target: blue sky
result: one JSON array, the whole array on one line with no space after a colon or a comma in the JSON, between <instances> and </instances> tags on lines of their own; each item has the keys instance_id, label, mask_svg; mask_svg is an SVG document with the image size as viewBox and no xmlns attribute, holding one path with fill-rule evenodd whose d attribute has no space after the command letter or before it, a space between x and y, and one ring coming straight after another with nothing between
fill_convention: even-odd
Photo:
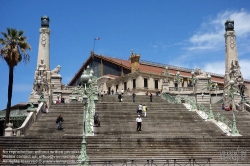
<instances>
[{"instance_id":1,"label":"blue sky","mask_svg":"<svg viewBox=\"0 0 250 166\"><path fill-rule=\"evenodd\" d=\"M96 53L123 59L128 59L133 48L135 53L141 54L141 59L155 62L184 67L192 69L199 67L204 71L223 74L225 66L224 61L225 57L224 36L224 24L227 19L231 19L235 21L235 27L237 38L237 45L241 70L245 79L250 79L250 60L248 57L250 54L250 0L139 0L76 0L72 1L60 0L50 0L36 1L32 0L20 1L15 1L1 0L0 32L6 32L7 27L24 30L32 49L29 53L31 57L29 64L20 63L15 69L14 74L14 84L12 100L12 105L22 102L26 102L31 92L34 79L34 72L36 68L37 59L40 22L41 16L46 15L50 17L50 28L51 32L50 41L50 68L53 69L58 65L62 66L60 74L62 75L64 84L68 84L70 80L89 56L90 52L93 48L93 39L97 37L102 38L96 43L95 51ZM0 110L5 108L7 103L8 73L8 68L4 60L0 58Z\"/></svg>"}]
</instances>

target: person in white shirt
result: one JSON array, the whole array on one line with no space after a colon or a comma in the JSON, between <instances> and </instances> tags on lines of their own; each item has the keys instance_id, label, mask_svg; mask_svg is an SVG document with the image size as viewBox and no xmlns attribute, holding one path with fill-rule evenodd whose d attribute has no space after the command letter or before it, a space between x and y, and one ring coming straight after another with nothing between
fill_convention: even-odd
<instances>
[{"instance_id":1,"label":"person in white shirt","mask_svg":"<svg viewBox=\"0 0 250 166\"><path fill-rule=\"evenodd\" d=\"M139 114L137 118L136 117L137 127L137 131L141 131L141 128L142 120Z\"/></svg>"},{"instance_id":2,"label":"person in white shirt","mask_svg":"<svg viewBox=\"0 0 250 166\"><path fill-rule=\"evenodd\" d=\"M138 109L138 114L142 115L140 114L142 114L142 110L143 108L142 104L139 104Z\"/></svg>"},{"instance_id":3,"label":"person in white shirt","mask_svg":"<svg viewBox=\"0 0 250 166\"><path fill-rule=\"evenodd\" d=\"M122 88L121 92L122 96L124 94L124 90Z\"/></svg>"}]
</instances>

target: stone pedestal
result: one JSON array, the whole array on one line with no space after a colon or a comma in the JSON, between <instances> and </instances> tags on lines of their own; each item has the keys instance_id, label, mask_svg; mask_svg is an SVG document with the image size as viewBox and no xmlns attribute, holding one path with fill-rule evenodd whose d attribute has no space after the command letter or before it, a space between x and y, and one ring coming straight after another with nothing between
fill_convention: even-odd
<instances>
[{"instance_id":1,"label":"stone pedestal","mask_svg":"<svg viewBox=\"0 0 250 166\"><path fill-rule=\"evenodd\" d=\"M169 84L167 83L163 83L162 88L162 93L168 93L169 91Z\"/></svg>"},{"instance_id":2,"label":"stone pedestal","mask_svg":"<svg viewBox=\"0 0 250 166\"><path fill-rule=\"evenodd\" d=\"M208 89L207 91L208 78L204 76L202 76L198 75L200 76L195 77L199 79L197 83L196 84L196 93L209 93Z\"/></svg>"},{"instance_id":3,"label":"stone pedestal","mask_svg":"<svg viewBox=\"0 0 250 166\"><path fill-rule=\"evenodd\" d=\"M49 102L49 94L45 94L43 100L40 99L41 95L35 94L36 95L32 95L29 99L29 103L38 103L43 101L48 102Z\"/></svg>"},{"instance_id":4,"label":"stone pedestal","mask_svg":"<svg viewBox=\"0 0 250 166\"><path fill-rule=\"evenodd\" d=\"M5 136L13 136L13 128L12 130L13 124L12 123L8 123L6 126L8 127L5 129Z\"/></svg>"},{"instance_id":5,"label":"stone pedestal","mask_svg":"<svg viewBox=\"0 0 250 166\"><path fill-rule=\"evenodd\" d=\"M60 100L62 96L62 82L61 84L62 78L60 74L55 74L57 75L51 75L51 83L53 86L52 88L51 86L52 99L53 103L57 103L56 102L58 99L58 95Z\"/></svg>"}]
</instances>

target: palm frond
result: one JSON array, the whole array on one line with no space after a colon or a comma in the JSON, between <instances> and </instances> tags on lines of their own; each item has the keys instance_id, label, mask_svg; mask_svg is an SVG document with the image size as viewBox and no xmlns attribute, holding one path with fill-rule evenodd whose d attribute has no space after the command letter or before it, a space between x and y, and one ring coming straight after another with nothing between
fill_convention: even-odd
<instances>
[{"instance_id":1,"label":"palm frond","mask_svg":"<svg viewBox=\"0 0 250 166\"><path fill-rule=\"evenodd\" d=\"M27 43L27 37L22 35L24 34L24 32L23 30L19 31L17 29L11 28L7 28L7 33L3 32L2 33L4 37L4 39L1 39L0 37L0 44L4 45L3 46L3 50L5 50L6 51L1 51L2 57L4 57L5 60L9 66L16 66L22 59L25 63L29 62L30 58L29 53L28 55L27 50L31 50L31 46Z\"/></svg>"}]
</instances>

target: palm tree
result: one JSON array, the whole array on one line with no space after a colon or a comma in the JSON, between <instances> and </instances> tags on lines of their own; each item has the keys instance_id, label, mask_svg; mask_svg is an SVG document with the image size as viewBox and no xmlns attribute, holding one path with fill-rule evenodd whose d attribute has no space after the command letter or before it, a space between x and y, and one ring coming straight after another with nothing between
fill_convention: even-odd
<instances>
[{"instance_id":1,"label":"palm tree","mask_svg":"<svg viewBox=\"0 0 250 166\"><path fill-rule=\"evenodd\" d=\"M1 32L4 38L0 38L0 56L2 59L3 57L6 62L9 68L9 75L8 94L8 98L6 112L4 126L5 129L7 123L9 123L10 110L11 104L12 95L13 83L13 75L14 67L23 59L24 62L27 63L29 62L30 58L29 54L25 51L27 50L31 50L31 46L26 42L27 37L23 36L24 32L23 30L19 31L17 29L7 28L7 33L3 32Z\"/></svg>"}]
</instances>

